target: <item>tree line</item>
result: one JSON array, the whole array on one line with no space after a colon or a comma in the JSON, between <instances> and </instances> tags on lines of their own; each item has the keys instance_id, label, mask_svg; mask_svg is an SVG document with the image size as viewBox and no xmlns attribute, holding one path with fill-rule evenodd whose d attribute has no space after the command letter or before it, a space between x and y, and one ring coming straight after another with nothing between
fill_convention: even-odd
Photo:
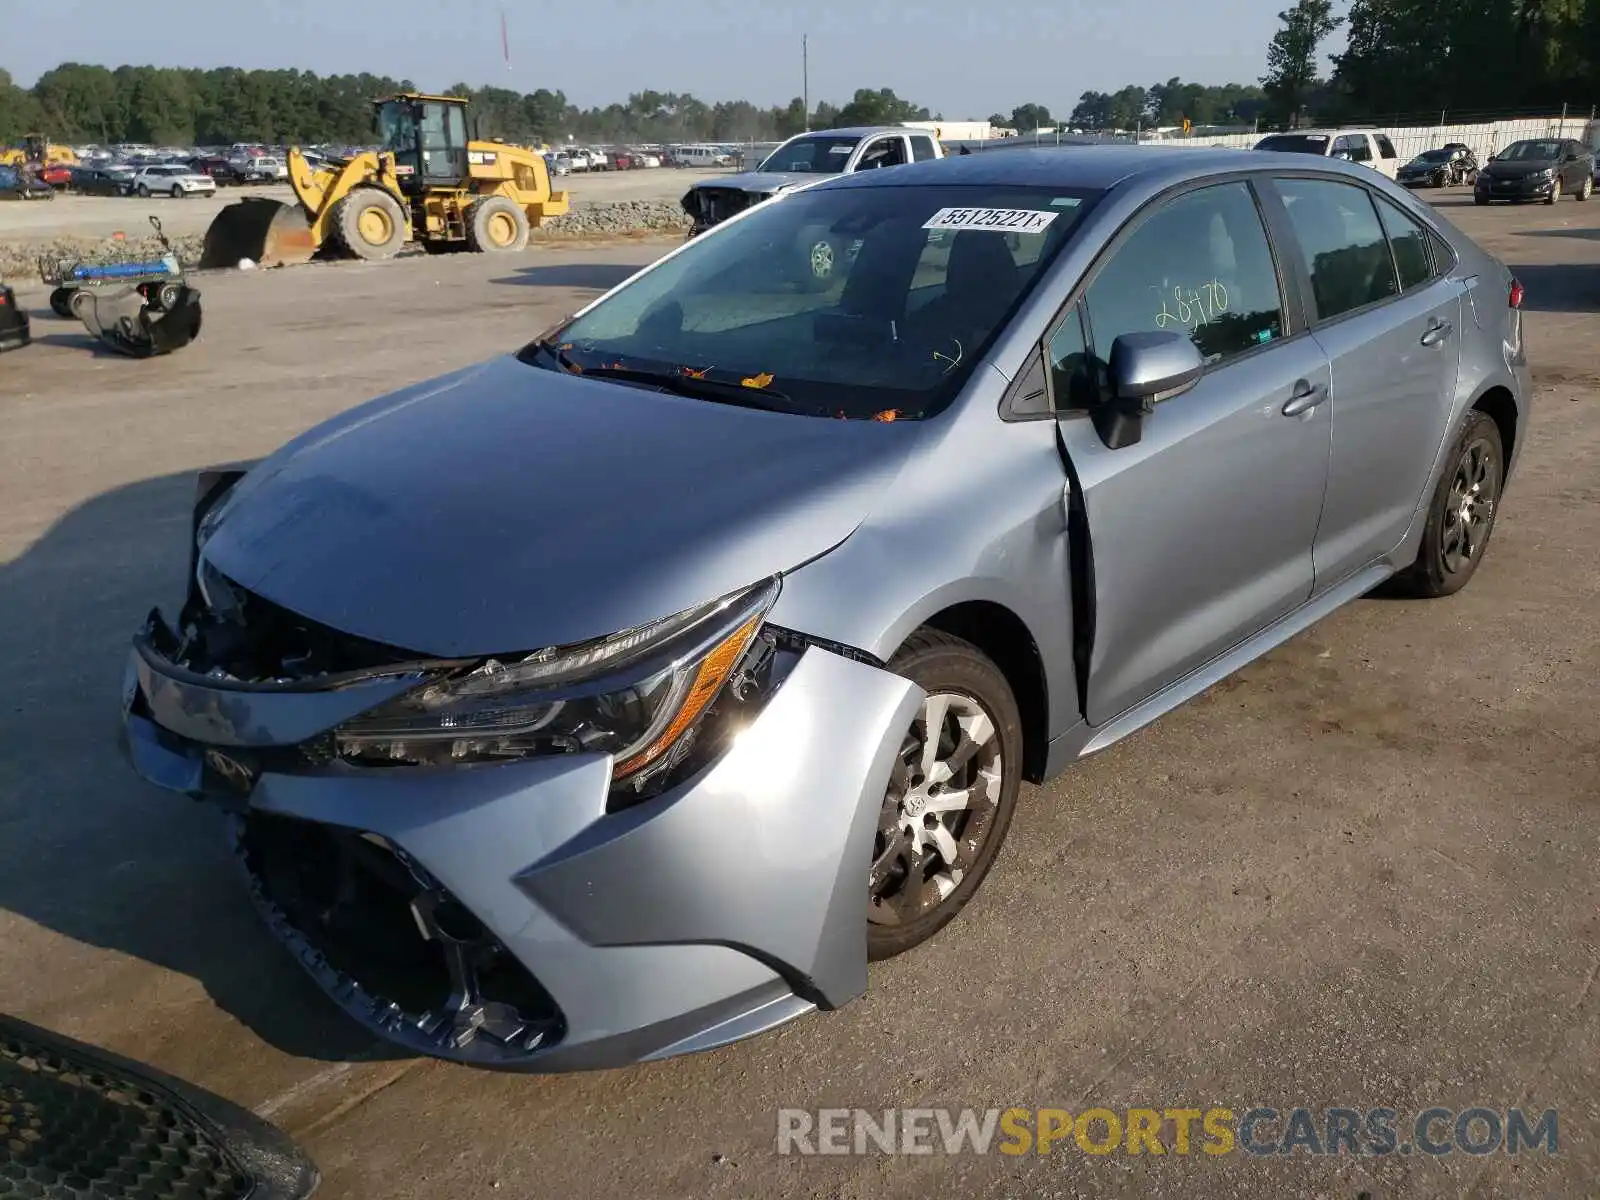
<instances>
[{"instance_id":1,"label":"tree line","mask_svg":"<svg viewBox=\"0 0 1600 1200\"><path fill-rule=\"evenodd\" d=\"M0 145L15 143L25 132L44 131L57 141L100 144L225 145L237 142L331 144L362 144L373 136L372 100L395 92L419 90L413 81L363 73L328 76L297 70L186 69L65 63L43 74L31 88L18 87L7 73L0 70ZM782 138L805 129L929 119L928 109L897 97L891 89L860 89L843 105L822 101L808 113L802 99L765 109L744 100L709 102L688 94L644 90L619 103L585 109L572 104L562 92L542 88L527 94L500 87L473 88L460 82L445 92L470 98L479 136L521 141L573 138L597 141L738 141Z\"/></svg>"},{"instance_id":2,"label":"tree line","mask_svg":"<svg viewBox=\"0 0 1600 1200\"><path fill-rule=\"evenodd\" d=\"M1027 132L1059 125L1093 131L1159 126L1251 125L1265 129L1343 120L1433 121L1441 113L1553 110L1566 103L1582 113L1600 97L1600 0L1352 0L1347 16L1333 16L1332 0L1295 0L1267 48L1266 72L1256 84L1203 85L1174 78L1150 86L1130 85L1113 92L1085 91L1064 117L1033 101L990 116L990 122ZM412 81L365 73L324 76L301 70L188 69L63 63L23 89L0 69L0 145L13 144L26 132L44 131L57 141L217 146L234 142L360 144L372 138L372 99L417 87ZM783 138L805 129L947 118L885 89L861 88L844 104L820 101L809 113L801 97L771 108L740 100L712 102L687 94L646 90L605 106L580 108L557 89L526 92L458 83L446 91L471 98L480 136L519 141L574 139L602 142L760 141ZM1332 33L1348 24L1348 45L1325 61L1319 51Z\"/></svg>"},{"instance_id":3,"label":"tree line","mask_svg":"<svg viewBox=\"0 0 1600 1200\"><path fill-rule=\"evenodd\" d=\"M1600 93L1600 1L1576 0L1352 0L1347 16L1334 16L1330 0L1301 0L1279 15L1280 27L1268 48L1267 71L1261 81L1267 94L1266 118L1276 126L1366 118L1394 124L1431 122L1450 115L1559 111L1564 104L1576 115L1587 115ZM1331 70L1325 75L1317 58L1320 45L1341 26L1349 27L1345 50L1328 57Z\"/></svg>"}]
</instances>

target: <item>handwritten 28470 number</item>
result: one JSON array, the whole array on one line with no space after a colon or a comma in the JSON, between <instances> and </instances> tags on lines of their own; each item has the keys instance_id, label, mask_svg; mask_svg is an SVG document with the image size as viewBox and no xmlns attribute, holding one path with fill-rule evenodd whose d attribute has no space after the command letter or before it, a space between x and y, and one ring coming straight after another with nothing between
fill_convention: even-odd
<instances>
[{"instance_id":1,"label":"handwritten 28470 number","mask_svg":"<svg viewBox=\"0 0 1600 1200\"><path fill-rule=\"evenodd\" d=\"M1228 311L1229 298L1227 290L1220 280L1213 279L1194 288L1185 288L1182 284L1173 286L1170 296L1162 294L1160 311L1155 315L1155 325L1159 329L1181 326L1191 331L1209 323Z\"/></svg>"}]
</instances>

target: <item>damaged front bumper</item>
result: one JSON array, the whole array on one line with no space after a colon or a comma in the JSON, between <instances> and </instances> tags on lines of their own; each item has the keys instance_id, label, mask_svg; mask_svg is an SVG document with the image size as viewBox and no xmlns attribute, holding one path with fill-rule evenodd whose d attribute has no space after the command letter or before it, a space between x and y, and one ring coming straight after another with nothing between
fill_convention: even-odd
<instances>
[{"instance_id":1,"label":"damaged front bumper","mask_svg":"<svg viewBox=\"0 0 1600 1200\"><path fill-rule=\"evenodd\" d=\"M812 645L802 650L771 697L721 756L679 786L632 807L608 811L611 758L579 753L472 766L356 766L318 751L332 729L416 683L381 674L322 688L248 684L199 676L175 665L145 636L133 647L123 688L123 746L137 773L156 785L220 803L233 813L235 847L266 921L334 1000L370 1030L419 1053L490 1067L542 1071L612 1067L712 1048L768 1029L818 1007L836 1008L865 991L866 886L871 845L893 758L922 694L901 677Z\"/></svg>"}]
</instances>

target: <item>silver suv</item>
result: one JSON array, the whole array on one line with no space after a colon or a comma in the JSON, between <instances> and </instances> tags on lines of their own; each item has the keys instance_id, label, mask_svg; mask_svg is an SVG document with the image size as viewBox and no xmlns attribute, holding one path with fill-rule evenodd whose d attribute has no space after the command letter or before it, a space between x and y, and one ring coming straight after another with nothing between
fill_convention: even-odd
<instances>
[{"instance_id":1,"label":"silver suv","mask_svg":"<svg viewBox=\"0 0 1600 1200\"><path fill-rule=\"evenodd\" d=\"M155 612L133 646L124 691L126 749L145 779L227 807L255 903L301 964L355 1019L414 1052L532 1071L615 1065L709 1048L860 996L870 960L912 950L960 912L995 865L1024 780L1041 781L1117 741L1379 584L1426 598L1450 595L1478 570L1523 437L1530 392L1516 282L1502 265L1377 172L1331 159L1162 147L1020 151L853 174L749 210L679 248L523 350L353 408L246 471L217 470L200 479L188 600L172 621ZM856 247L824 291L799 288L777 254L813 228Z\"/></svg>"}]
</instances>

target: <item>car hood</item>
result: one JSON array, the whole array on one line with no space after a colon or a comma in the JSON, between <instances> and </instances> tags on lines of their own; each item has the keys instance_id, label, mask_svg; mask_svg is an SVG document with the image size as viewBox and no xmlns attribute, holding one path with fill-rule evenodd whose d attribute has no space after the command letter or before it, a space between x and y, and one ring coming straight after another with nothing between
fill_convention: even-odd
<instances>
[{"instance_id":1,"label":"car hood","mask_svg":"<svg viewBox=\"0 0 1600 1200\"><path fill-rule=\"evenodd\" d=\"M1485 164L1480 170L1480 174L1503 179L1518 179L1554 168L1559 164L1554 160L1525 160L1514 162L1492 162Z\"/></svg>"},{"instance_id":2,"label":"car hood","mask_svg":"<svg viewBox=\"0 0 1600 1200\"><path fill-rule=\"evenodd\" d=\"M297 438L248 473L229 497L204 548L205 559L234 582L293 612L338 630L424 655L451 657L500 654L578 642L645 624L803 564L844 541L862 521L919 436L920 423L860 422L766 412L545 371L507 356L368 402Z\"/></svg>"},{"instance_id":3,"label":"car hood","mask_svg":"<svg viewBox=\"0 0 1600 1200\"><path fill-rule=\"evenodd\" d=\"M700 181L694 185L696 190L710 188L729 188L751 193L772 194L782 189L816 183L838 176L812 172L774 172L750 171L711 180Z\"/></svg>"}]
</instances>

